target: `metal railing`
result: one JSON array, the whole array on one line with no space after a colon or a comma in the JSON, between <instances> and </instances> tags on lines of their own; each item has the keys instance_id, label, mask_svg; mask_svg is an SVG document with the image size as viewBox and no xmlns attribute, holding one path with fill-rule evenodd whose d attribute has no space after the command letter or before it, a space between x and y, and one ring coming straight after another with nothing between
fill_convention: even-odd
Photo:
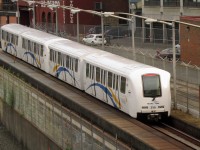
<instances>
[{"instance_id":1,"label":"metal railing","mask_svg":"<svg viewBox=\"0 0 200 150\"><path fill-rule=\"evenodd\" d=\"M136 44L136 46L138 42L141 43L150 43L150 42L154 45L158 43L164 43L164 45L168 45L172 43L172 29L168 28L166 28L164 32L163 29L156 28L152 28L152 35L150 35L150 28L148 27L143 28L141 27L136 27L135 34ZM132 33L129 25L121 25L119 26L105 26L104 30L104 34L106 39L109 40L108 44L119 44L128 47L130 46L132 41L131 39ZM58 35L63 37L66 38L75 38L77 34L77 29L76 25L68 24L64 25L59 25L58 28ZM79 27L79 31L80 39L89 34L97 34L101 33L101 28L100 26L88 25L80 25ZM56 34L55 24L53 23L36 23L36 28L43 31L54 34ZM177 29L175 30L176 34L176 43L178 43L179 39L179 30ZM123 45L123 39L126 39L126 41ZM165 38L164 35L163 35L165 32Z\"/></svg>"}]
</instances>

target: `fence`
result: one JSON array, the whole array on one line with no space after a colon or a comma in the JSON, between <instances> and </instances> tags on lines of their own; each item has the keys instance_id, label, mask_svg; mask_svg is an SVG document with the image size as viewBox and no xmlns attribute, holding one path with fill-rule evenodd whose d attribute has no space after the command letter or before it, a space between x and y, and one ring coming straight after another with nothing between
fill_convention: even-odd
<instances>
[{"instance_id":1,"label":"fence","mask_svg":"<svg viewBox=\"0 0 200 150\"><path fill-rule=\"evenodd\" d=\"M88 122L76 114L69 110L63 107L51 98L38 91L26 83L22 80L11 74L7 71L1 68L0 69L0 98L18 113L26 119L35 126L39 130L53 141L63 149L68 150L74 149L85 150L103 150L107 149L116 150L116 149L125 150L131 149L119 141L118 142L117 136L113 137L109 135L102 130L93 125L92 123ZM21 128L16 124L17 131ZM29 141L30 140L35 140L30 137ZM12 126L11 124L7 126Z\"/></svg>"},{"instance_id":2,"label":"fence","mask_svg":"<svg viewBox=\"0 0 200 150\"><path fill-rule=\"evenodd\" d=\"M147 26L144 28L140 27L136 27L135 34L134 34L136 42L135 42L137 47L137 43L140 43L141 46L144 43L149 43L151 40L151 43L155 44L160 43L165 43L163 44L170 46L168 45L172 43L172 32L171 28L166 28L163 32L163 29L157 28L153 28L152 31L152 35L150 35L150 28L151 27ZM110 45L116 44L116 41L120 41L125 38L126 39L126 43L124 43L124 46L131 46L131 42L132 42L131 38L132 34L132 30L129 25L122 25L118 26L104 26L104 30L105 38L110 39L111 41ZM76 37L77 33L77 26L73 24L60 25L59 23L58 28L58 35L63 37L66 38L72 38ZM86 35L89 34L97 34L101 33L101 26L87 25L79 25L80 40L81 39ZM54 34L56 33L56 27L55 23L49 23L43 22L45 23L37 23L36 26L37 29L45 31ZM177 29L175 30L176 36L176 43L178 43L179 39L179 30ZM127 39L131 39L127 41Z\"/></svg>"}]
</instances>

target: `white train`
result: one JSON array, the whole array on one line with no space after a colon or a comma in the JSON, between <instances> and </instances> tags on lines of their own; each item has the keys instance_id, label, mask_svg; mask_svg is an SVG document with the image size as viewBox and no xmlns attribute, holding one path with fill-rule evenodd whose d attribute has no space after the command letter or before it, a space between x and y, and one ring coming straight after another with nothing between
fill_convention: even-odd
<instances>
[{"instance_id":1,"label":"white train","mask_svg":"<svg viewBox=\"0 0 200 150\"><path fill-rule=\"evenodd\" d=\"M130 115L131 117L136 118L140 117L144 115L149 119L153 118L158 119L170 116L171 108L170 77L170 73L163 70L140 63L103 51L90 47L53 35L17 24L8 24L1 27L1 38L2 50L13 55L44 71L77 88L118 109Z\"/></svg>"}]
</instances>

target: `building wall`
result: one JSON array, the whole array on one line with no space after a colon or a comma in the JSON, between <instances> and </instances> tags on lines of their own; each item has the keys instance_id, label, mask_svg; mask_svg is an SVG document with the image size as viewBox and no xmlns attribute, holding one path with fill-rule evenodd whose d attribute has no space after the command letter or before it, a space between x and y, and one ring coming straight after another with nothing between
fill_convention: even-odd
<instances>
[{"instance_id":1,"label":"building wall","mask_svg":"<svg viewBox=\"0 0 200 150\"><path fill-rule=\"evenodd\" d=\"M153 4L149 6L145 6L145 0L142 0L142 15L147 17L156 18L154 19L171 20L179 20L180 18L180 16L198 16L200 13L200 7L193 7L188 5L184 6L182 6L182 4L184 1L185 0L180 0L180 5L172 6L167 6L155 5ZM159 1L164 2L164 0L161 0ZM152 0L151 0L152 2L154 1Z\"/></svg>"},{"instance_id":2,"label":"building wall","mask_svg":"<svg viewBox=\"0 0 200 150\"><path fill-rule=\"evenodd\" d=\"M110 1L106 0L102 0L103 4L103 8L105 12L109 11L110 12L124 12L128 13L129 11L129 4L128 0L108 0Z\"/></svg>"},{"instance_id":3,"label":"building wall","mask_svg":"<svg viewBox=\"0 0 200 150\"><path fill-rule=\"evenodd\" d=\"M64 6L71 6L82 9L87 10L95 10L95 3L98 2L102 2L102 9L95 11L104 12L108 11L121 12L129 12L129 3L128 1L120 0L109 0L111 1L103 0L86 0L88 1L72 0L67 1L63 0L59 1L58 0L56 1L49 1L48 0L48 4L52 4ZM36 16L36 23L40 23L44 21L44 15L46 19L47 24L49 21L48 16L50 16L51 23L55 23L55 7L53 11L46 6L37 4L35 8ZM70 12L70 10L64 9L60 7L58 8L57 9L58 19L58 23L59 25L70 24L76 24L77 22L77 15ZM88 25L100 25L101 23L101 16L99 16L92 14L84 12L79 12L79 24ZM109 25L109 21L113 22L115 24L119 23L117 19L117 21L112 19L112 20L105 18L105 23ZM30 8L33 6L28 6L27 3L21 2L20 3L20 7L26 7ZM30 22L32 22L32 15L30 15ZM46 3L47 3L47 1L42 1Z\"/></svg>"},{"instance_id":4,"label":"building wall","mask_svg":"<svg viewBox=\"0 0 200 150\"><path fill-rule=\"evenodd\" d=\"M200 42L199 38L200 32L200 28L198 28L181 24L180 27L180 36L181 54L181 60L187 63L191 62L190 63L190 64L200 66ZM197 25L200 25L200 17L192 17L189 16L185 17L181 17L180 19L181 21Z\"/></svg>"},{"instance_id":5,"label":"building wall","mask_svg":"<svg viewBox=\"0 0 200 150\"><path fill-rule=\"evenodd\" d=\"M87 0L87 4L85 1L73 0L66 1L62 0L64 1L50 1L49 4L61 5L62 6L71 6L82 9L94 10L94 0ZM58 23L61 24L76 24L77 21L76 14L73 14L69 11L71 10L64 9L60 7L58 9L57 7L58 19ZM48 23L48 14L50 14L52 23L55 23L55 8L52 10L46 6L42 6L38 5L36 8L36 22L41 22L43 21L42 17L42 13L44 13L47 21ZM92 14L81 12L79 14L79 23L82 24L89 24L87 25L99 24L100 22L100 17ZM102 1L100 0L96 0L95 2Z\"/></svg>"},{"instance_id":6,"label":"building wall","mask_svg":"<svg viewBox=\"0 0 200 150\"><path fill-rule=\"evenodd\" d=\"M8 17L6 16L2 16L0 17L1 21L1 25L3 25L7 24L8 19L7 21Z\"/></svg>"},{"instance_id":7,"label":"building wall","mask_svg":"<svg viewBox=\"0 0 200 150\"><path fill-rule=\"evenodd\" d=\"M14 16L0 16L0 24L3 25L7 24L8 23L17 23L17 18Z\"/></svg>"}]
</instances>

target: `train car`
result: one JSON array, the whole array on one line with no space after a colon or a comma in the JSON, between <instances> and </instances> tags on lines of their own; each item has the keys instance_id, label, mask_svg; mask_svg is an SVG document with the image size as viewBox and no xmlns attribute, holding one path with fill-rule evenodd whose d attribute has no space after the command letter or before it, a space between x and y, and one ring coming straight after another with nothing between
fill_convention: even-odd
<instances>
[{"instance_id":1,"label":"train car","mask_svg":"<svg viewBox=\"0 0 200 150\"><path fill-rule=\"evenodd\" d=\"M23 54L21 58L23 60L36 67L41 69L48 73L49 73L49 63L50 51L48 47L49 44L56 41L66 40L68 40L48 33L33 29L30 30L25 32L21 34L22 42L22 49L20 49L21 53Z\"/></svg>"},{"instance_id":2,"label":"train car","mask_svg":"<svg viewBox=\"0 0 200 150\"><path fill-rule=\"evenodd\" d=\"M118 109L126 113L134 118L145 117L148 119L160 119L164 117L170 116L171 108L170 78L170 74L166 71L150 66L103 51L78 43L30 28L24 27L25 31L22 31L23 27L22 25L10 24L12 25L6 25L1 28L1 31L4 35L1 36L1 41L4 45L3 50L25 61L34 66L39 68L65 82L72 85L77 88ZM17 54L7 49L8 45L16 45L12 40L12 36L8 34L15 35L18 42L15 50ZM6 37L5 32L10 36Z\"/></svg>"},{"instance_id":3,"label":"train car","mask_svg":"<svg viewBox=\"0 0 200 150\"><path fill-rule=\"evenodd\" d=\"M16 24L8 24L1 27L2 36L2 40L1 41L3 45L2 50L7 52L21 59L34 66L43 70L48 73L49 73L49 55L50 53L48 48L48 44L54 41L62 40L66 40L66 39L58 37L54 35L34 29L22 25Z\"/></svg>"},{"instance_id":4,"label":"train car","mask_svg":"<svg viewBox=\"0 0 200 150\"><path fill-rule=\"evenodd\" d=\"M85 62L85 67L86 75L83 80L86 82L84 86L85 92L124 112L128 114L134 118L142 117L146 117L149 119L161 119L162 117L166 117L170 115L171 107L170 79L170 74L163 70L140 63L118 56L110 53L104 54L100 54L102 55L96 54L89 55L84 58Z\"/></svg>"},{"instance_id":5,"label":"train car","mask_svg":"<svg viewBox=\"0 0 200 150\"><path fill-rule=\"evenodd\" d=\"M74 86L79 89L84 90L83 85L83 71L84 73L83 66L84 62L83 61L84 57L93 53L102 53L103 51L98 50L91 47L86 46L79 43L68 40L61 40L63 41L59 41L53 42L48 46L50 50L49 73L54 76L65 82ZM106 53L105 50L104 53Z\"/></svg>"},{"instance_id":6,"label":"train car","mask_svg":"<svg viewBox=\"0 0 200 150\"><path fill-rule=\"evenodd\" d=\"M6 53L10 53L10 54L15 56L19 58L21 58L21 56L20 52L17 52L19 51L17 50L22 48L20 44L21 43L22 43L21 39L20 37L22 33L32 29L25 26L17 24L8 24L1 27L1 42L2 50L8 52Z\"/></svg>"}]
</instances>

